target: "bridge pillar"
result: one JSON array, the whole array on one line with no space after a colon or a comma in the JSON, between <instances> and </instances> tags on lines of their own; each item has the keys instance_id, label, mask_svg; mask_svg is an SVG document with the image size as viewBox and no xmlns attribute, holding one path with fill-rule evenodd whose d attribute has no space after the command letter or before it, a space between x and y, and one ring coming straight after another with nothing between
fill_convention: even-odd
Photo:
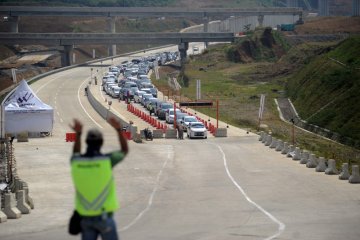
<instances>
[{"instance_id":1,"label":"bridge pillar","mask_svg":"<svg viewBox=\"0 0 360 240\"><path fill-rule=\"evenodd\" d=\"M180 44L179 43L178 47L180 54L180 60L182 67L184 63L185 63L187 55L187 51L189 46L189 43L188 42L184 42Z\"/></svg>"},{"instance_id":2,"label":"bridge pillar","mask_svg":"<svg viewBox=\"0 0 360 240\"><path fill-rule=\"evenodd\" d=\"M202 30L206 33L208 32L209 28L209 17L205 16L203 19L204 21L203 26L204 24L204 30ZM205 49L206 48L208 48L208 42L204 42Z\"/></svg>"},{"instance_id":3,"label":"bridge pillar","mask_svg":"<svg viewBox=\"0 0 360 240\"><path fill-rule=\"evenodd\" d=\"M353 0L352 12L352 16L360 16L360 0Z\"/></svg>"},{"instance_id":4,"label":"bridge pillar","mask_svg":"<svg viewBox=\"0 0 360 240\"><path fill-rule=\"evenodd\" d=\"M9 20L11 30L9 30L13 33L17 33L19 32L18 29L19 21L20 17L18 16L12 16L8 18L8 22Z\"/></svg>"},{"instance_id":5,"label":"bridge pillar","mask_svg":"<svg viewBox=\"0 0 360 240\"><path fill-rule=\"evenodd\" d=\"M108 26L108 32L111 33L116 33L116 29L115 22L116 18L114 17L109 17L107 18ZM115 56L117 54L116 51L116 46L115 44L113 45L109 45L108 48L108 55L111 56Z\"/></svg>"},{"instance_id":6,"label":"bridge pillar","mask_svg":"<svg viewBox=\"0 0 360 240\"><path fill-rule=\"evenodd\" d=\"M260 27L263 27L264 17L264 15L259 15L258 18L258 23Z\"/></svg>"},{"instance_id":7,"label":"bridge pillar","mask_svg":"<svg viewBox=\"0 0 360 240\"><path fill-rule=\"evenodd\" d=\"M327 0L318 0L318 7L319 15L322 16L329 16L329 1Z\"/></svg>"},{"instance_id":8,"label":"bridge pillar","mask_svg":"<svg viewBox=\"0 0 360 240\"><path fill-rule=\"evenodd\" d=\"M67 45L63 46L64 48L65 49L61 51L61 63L62 67L71 66L72 62L72 54L73 46L71 45Z\"/></svg>"}]
</instances>

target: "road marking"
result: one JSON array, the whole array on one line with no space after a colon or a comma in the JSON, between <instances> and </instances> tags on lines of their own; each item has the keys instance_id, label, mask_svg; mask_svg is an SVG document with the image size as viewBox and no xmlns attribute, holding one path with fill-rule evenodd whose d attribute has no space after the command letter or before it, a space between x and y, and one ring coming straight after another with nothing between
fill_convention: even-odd
<instances>
[{"instance_id":1,"label":"road marking","mask_svg":"<svg viewBox=\"0 0 360 240\"><path fill-rule=\"evenodd\" d=\"M79 87L78 90L78 100L82 108L87 115L98 127L102 129L103 127L94 120L86 110L82 103L80 99L80 91L84 89L83 86L85 82L88 82L91 77L88 77L88 79L87 77Z\"/></svg>"},{"instance_id":2,"label":"road marking","mask_svg":"<svg viewBox=\"0 0 360 240\"><path fill-rule=\"evenodd\" d=\"M270 240L275 238L281 235L285 229L285 224L278 220L278 219L268 212L263 208L252 200L251 199L246 193L243 189L235 180L231 174L228 167L227 162L226 156L223 150L219 145L215 144L214 145L218 147L219 151L222 153L224 164L224 166L228 176L233 183L239 190L248 202L252 204L253 205L267 216L274 222L279 225L277 233L269 237L265 238L265 240Z\"/></svg>"},{"instance_id":3,"label":"road marking","mask_svg":"<svg viewBox=\"0 0 360 240\"><path fill-rule=\"evenodd\" d=\"M66 74L55 77L51 80L47 81L47 82L37 89L35 93L37 94L38 93L46 86L59 78L61 78L68 75L72 74L72 72L69 72Z\"/></svg>"},{"instance_id":4,"label":"road marking","mask_svg":"<svg viewBox=\"0 0 360 240\"><path fill-rule=\"evenodd\" d=\"M119 230L118 231L118 232L122 232L127 230L137 223L143 216L147 211L149 211L152 205L154 197L158 189L160 181L160 179L167 164L169 160L173 158L173 151L172 146L168 145L166 151L167 149L167 157L162 166L162 167L157 176L156 183L154 188L152 192L148 201L148 203L145 209L140 212L135 218L134 220L133 220L127 225Z\"/></svg>"}]
</instances>

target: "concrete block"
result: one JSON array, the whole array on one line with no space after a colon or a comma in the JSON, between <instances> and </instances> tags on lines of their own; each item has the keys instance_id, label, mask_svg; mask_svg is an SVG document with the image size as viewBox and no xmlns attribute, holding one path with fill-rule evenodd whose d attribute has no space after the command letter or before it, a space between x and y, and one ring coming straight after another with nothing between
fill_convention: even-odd
<instances>
[{"instance_id":1,"label":"concrete block","mask_svg":"<svg viewBox=\"0 0 360 240\"><path fill-rule=\"evenodd\" d=\"M306 164L308 162L309 158L309 152L305 151L303 151L301 155L301 158L299 163L302 164Z\"/></svg>"},{"instance_id":2,"label":"concrete block","mask_svg":"<svg viewBox=\"0 0 360 240\"><path fill-rule=\"evenodd\" d=\"M339 179L342 180L348 180L350 176L348 163L343 163L342 166L342 170L339 176Z\"/></svg>"},{"instance_id":3,"label":"concrete block","mask_svg":"<svg viewBox=\"0 0 360 240\"><path fill-rule=\"evenodd\" d=\"M308 162L306 163L306 167L309 168L315 168L317 167L316 156L314 154L310 154Z\"/></svg>"},{"instance_id":4,"label":"concrete block","mask_svg":"<svg viewBox=\"0 0 360 240\"><path fill-rule=\"evenodd\" d=\"M215 131L215 132L214 136L217 137L227 137L227 128L217 128Z\"/></svg>"},{"instance_id":5,"label":"concrete block","mask_svg":"<svg viewBox=\"0 0 360 240\"><path fill-rule=\"evenodd\" d=\"M277 151L282 151L284 147L284 142L282 140L278 140L277 145L275 149Z\"/></svg>"},{"instance_id":6,"label":"concrete block","mask_svg":"<svg viewBox=\"0 0 360 240\"><path fill-rule=\"evenodd\" d=\"M360 181L359 166L357 165L353 165L352 168L352 173L350 177L349 178L349 183L360 183Z\"/></svg>"},{"instance_id":7,"label":"concrete block","mask_svg":"<svg viewBox=\"0 0 360 240\"><path fill-rule=\"evenodd\" d=\"M268 135L266 139L265 146L270 146L270 145L272 141L272 136L270 135Z\"/></svg>"},{"instance_id":8,"label":"concrete block","mask_svg":"<svg viewBox=\"0 0 360 240\"><path fill-rule=\"evenodd\" d=\"M16 207L16 201L13 193L5 193L4 196L5 203L4 204L4 208L3 212L4 212L8 219L16 219L21 217L21 213Z\"/></svg>"},{"instance_id":9,"label":"concrete block","mask_svg":"<svg viewBox=\"0 0 360 240\"><path fill-rule=\"evenodd\" d=\"M1 211L2 207L1 197L0 199L0 223L5 222L7 221L7 217L4 212Z\"/></svg>"},{"instance_id":10,"label":"concrete block","mask_svg":"<svg viewBox=\"0 0 360 240\"><path fill-rule=\"evenodd\" d=\"M17 204L16 206L22 214L29 214L31 210L30 206L26 203L25 190L20 190L16 192L16 200Z\"/></svg>"},{"instance_id":11,"label":"concrete block","mask_svg":"<svg viewBox=\"0 0 360 240\"><path fill-rule=\"evenodd\" d=\"M266 133L264 133L264 135L261 141L261 142L265 144L266 140L267 142L268 134Z\"/></svg>"},{"instance_id":12,"label":"concrete block","mask_svg":"<svg viewBox=\"0 0 360 240\"><path fill-rule=\"evenodd\" d=\"M154 129L153 132L153 138L163 138L164 137L164 133L162 129Z\"/></svg>"},{"instance_id":13,"label":"concrete block","mask_svg":"<svg viewBox=\"0 0 360 240\"><path fill-rule=\"evenodd\" d=\"M281 152L281 154L287 154L289 150L289 144L286 142L284 142L284 146Z\"/></svg>"},{"instance_id":14,"label":"concrete block","mask_svg":"<svg viewBox=\"0 0 360 240\"><path fill-rule=\"evenodd\" d=\"M328 162L328 166L325 171L325 174L330 175L335 175L339 174L338 170L336 168L336 161L333 159L329 159Z\"/></svg>"},{"instance_id":15,"label":"concrete block","mask_svg":"<svg viewBox=\"0 0 360 240\"><path fill-rule=\"evenodd\" d=\"M177 137L177 131L174 129L167 129L165 132L165 138L168 139L176 139Z\"/></svg>"},{"instance_id":16,"label":"concrete block","mask_svg":"<svg viewBox=\"0 0 360 240\"><path fill-rule=\"evenodd\" d=\"M295 146L291 145L290 145L288 149L287 155L286 156L290 158L294 158L293 157L295 154Z\"/></svg>"},{"instance_id":17,"label":"concrete block","mask_svg":"<svg viewBox=\"0 0 360 240\"><path fill-rule=\"evenodd\" d=\"M26 130L25 132L21 132L16 135L18 143L19 142L28 142L28 133Z\"/></svg>"},{"instance_id":18,"label":"concrete block","mask_svg":"<svg viewBox=\"0 0 360 240\"><path fill-rule=\"evenodd\" d=\"M293 157L291 158L296 161L301 159L301 151L299 147L296 147L295 149L295 153Z\"/></svg>"},{"instance_id":19,"label":"concrete block","mask_svg":"<svg viewBox=\"0 0 360 240\"><path fill-rule=\"evenodd\" d=\"M278 140L276 138L272 138L272 141L269 147L272 148L276 148Z\"/></svg>"},{"instance_id":20,"label":"concrete block","mask_svg":"<svg viewBox=\"0 0 360 240\"><path fill-rule=\"evenodd\" d=\"M258 139L260 141L262 141L265 135L265 132L261 131Z\"/></svg>"},{"instance_id":21,"label":"concrete block","mask_svg":"<svg viewBox=\"0 0 360 240\"><path fill-rule=\"evenodd\" d=\"M325 172L326 168L327 168L326 163L326 159L323 157L319 157L318 162L318 164L315 169L316 172Z\"/></svg>"},{"instance_id":22,"label":"concrete block","mask_svg":"<svg viewBox=\"0 0 360 240\"><path fill-rule=\"evenodd\" d=\"M25 192L25 201L31 209L34 209L34 204L33 200L29 195L29 190L28 186L26 182L23 182L23 189Z\"/></svg>"}]
</instances>

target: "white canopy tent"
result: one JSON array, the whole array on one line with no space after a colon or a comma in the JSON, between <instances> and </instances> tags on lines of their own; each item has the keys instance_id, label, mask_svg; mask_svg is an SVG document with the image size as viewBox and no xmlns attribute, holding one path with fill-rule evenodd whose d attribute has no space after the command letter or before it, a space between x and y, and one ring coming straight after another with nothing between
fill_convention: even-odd
<instances>
[{"instance_id":1,"label":"white canopy tent","mask_svg":"<svg viewBox=\"0 0 360 240\"><path fill-rule=\"evenodd\" d=\"M18 86L4 101L2 105L3 111L4 131L2 128L2 134L7 133L16 134L22 132L51 132L53 128L54 116L54 112L52 107L42 102L35 94L29 86L25 80L22 80Z\"/></svg>"}]
</instances>

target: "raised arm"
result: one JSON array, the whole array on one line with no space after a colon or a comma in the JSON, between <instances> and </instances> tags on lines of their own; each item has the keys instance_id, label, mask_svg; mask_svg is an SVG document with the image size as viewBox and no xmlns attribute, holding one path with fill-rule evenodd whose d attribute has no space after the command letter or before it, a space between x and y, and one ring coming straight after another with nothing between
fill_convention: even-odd
<instances>
[{"instance_id":1,"label":"raised arm","mask_svg":"<svg viewBox=\"0 0 360 240\"><path fill-rule=\"evenodd\" d=\"M125 155L127 154L129 150L128 148L128 144L127 140L122 132L122 127L120 123L114 118L109 118L108 122L117 132L119 140L120 146L120 147L122 151Z\"/></svg>"},{"instance_id":2,"label":"raised arm","mask_svg":"<svg viewBox=\"0 0 360 240\"><path fill-rule=\"evenodd\" d=\"M73 148L73 154L76 153L80 153L81 151L81 137L83 125L82 124L78 119L74 119L74 123L73 125L69 125L74 131L76 134L76 139Z\"/></svg>"}]
</instances>

